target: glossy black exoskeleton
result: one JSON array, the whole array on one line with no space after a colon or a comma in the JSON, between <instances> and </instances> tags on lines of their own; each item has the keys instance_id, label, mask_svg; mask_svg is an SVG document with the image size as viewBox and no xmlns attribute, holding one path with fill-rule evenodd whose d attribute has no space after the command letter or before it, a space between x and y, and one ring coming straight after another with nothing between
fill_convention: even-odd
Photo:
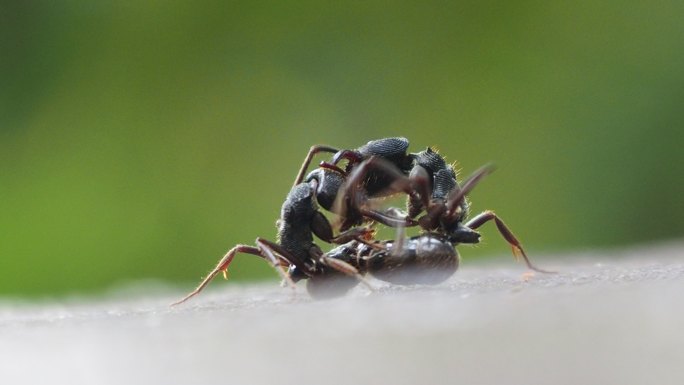
<instances>
[{"instance_id":1,"label":"glossy black exoskeleton","mask_svg":"<svg viewBox=\"0 0 684 385\"><path fill-rule=\"evenodd\" d=\"M295 179L295 185L304 180L304 177L312 159L316 154L324 152L334 153L331 162L322 162L321 167L335 170L344 175L349 174L357 164L373 156L382 158L391 163L407 175L413 166L413 155L407 153L409 142L406 138L400 137L394 137L369 141L364 145L356 149L350 150L340 150L336 148L324 145L315 145L311 147ZM367 174L364 186L365 193L371 197L376 197L384 192L391 181L386 175L380 174L374 174L372 171ZM344 170L336 166L342 159L347 159L348 162Z\"/></svg>"},{"instance_id":2,"label":"glossy black exoskeleton","mask_svg":"<svg viewBox=\"0 0 684 385\"><path fill-rule=\"evenodd\" d=\"M402 285L424 284L433 285L443 282L455 273L459 264L459 255L453 244L441 235L433 233L426 233L406 239L401 239L393 241L383 241L370 245L354 241L335 247L326 254L328 258L337 261L341 261L353 267L361 274L369 274L376 278L393 284ZM361 281L357 278L326 267L320 269L316 275L306 276L300 274L297 268L293 266L289 271L290 277L295 281L307 278L307 290L313 298L327 298L340 296L345 294Z\"/></svg>"}]
</instances>

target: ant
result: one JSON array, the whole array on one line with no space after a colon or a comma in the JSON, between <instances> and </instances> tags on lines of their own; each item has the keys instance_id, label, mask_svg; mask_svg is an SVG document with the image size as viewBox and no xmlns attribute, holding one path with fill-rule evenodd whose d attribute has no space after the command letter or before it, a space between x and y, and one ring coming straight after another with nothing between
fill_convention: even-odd
<instances>
[{"instance_id":1,"label":"ant","mask_svg":"<svg viewBox=\"0 0 684 385\"><path fill-rule=\"evenodd\" d=\"M344 181L343 175L333 169L321 167L308 174L305 180L300 174L282 206L280 218L277 222L277 243L260 237L256 239L255 246L240 244L232 248L221 258L216 266L199 285L196 289L180 300L171 305L176 305L186 301L200 292L219 273L226 275L227 269L237 253L244 253L258 256L270 262L282 277L285 282L294 288L294 281L283 271L282 267L293 266L309 276L316 275L324 266L349 275L362 279L356 268L339 259L329 258L313 240L313 235L328 243L340 244L355 240L361 243L369 243L374 231L368 227L355 227L345 229L335 237L331 224L318 208L319 205L326 209L330 210ZM358 206L356 223L362 223L369 219L391 226L404 226L404 220ZM321 151L325 151L324 147L320 146Z\"/></svg>"},{"instance_id":2,"label":"ant","mask_svg":"<svg viewBox=\"0 0 684 385\"><path fill-rule=\"evenodd\" d=\"M494 166L484 165L465 180L462 187L457 182L453 169L450 165L433 172L432 187L425 171L420 165L415 166L408 177L390 162L377 157L370 157L356 166L347 178L343 187L339 190L335 210L342 215L349 210L345 204L356 207L365 205L368 197L357 192L371 170L382 170L394 180L392 183L393 189L406 192L409 197L409 219L418 215L424 207L426 213L416 221L421 229L453 244L466 243L479 243L480 235L476 230L486 223L493 220L499 232L511 247L514 255L517 259L522 258L531 270L544 273L554 273L536 267L531 263L518 239L499 216L489 209L467 221L469 209L466 196L482 178L494 171ZM431 153L429 147L426 154Z\"/></svg>"},{"instance_id":3,"label":"ant","mask_svg":"<svg viewBox=\"0 0 684 385\"><path fill-rule=\"evenodd\" d=\"M418 224L422 230L440 233L457 242L464 240L479 239L480 235L475 230L489 221L494 221L500 233L511 246L516 258L523 257L528 263L530 269L541 272L549 272L533 266L529 261L520 243L500 217L490 210L486 210L464 224L469 212L469 205L465 196L482 178L495 170L491 165L483 166L470 178L464 182L463 189L459 186L453 166L447 163L441 155L429 147L418 153L407 153L409 143L406 138L398 137L374 140L355 150L339 150L326 146L313 146L307 155L298 175L300 179L315 153L322 152L335 152L330 163L324 162L320 164L321 168L333 169L345 176L345 185L339 189L333 211L340 216L340 230L345 230L360 223L358 213L368 199L401 191L407 194L407 214L403 225L411 227ZM346 169L341 169L336 165L343 159L347 160ZM424 209L425 213L416 223L413 219L417 217ZM394 222L399 226L403 224ZM354 197L350 196L353 191Z\"/></svg>"},{"instance_id":4,"label":"ant","mask_svg":"<svg viewBox=\"0 0 684 385\"><path fill-rule=\"evenodd\" d=\"M378 279L398 285L423 284L433 285L441 283L453 275L458 268L460 260L459 254L455 247L459 244L479 244L480 234L474 231L488 221L494 220L499 231L513 249L515 256L523 259L529 269L544 273L554 273L539 268L532 264L517 239L500 218L491 211L486 211L463 223L467 216L461 208L464 207L466 196L482 178L494 170L493 166L487 165L476 171L464 181L462 189L457 183L449 190L439 184L451 185L451 182L435 180L432 199L426 203L424 198L421 203L426 207L443 204L444 208L438 211L444 214L442 220L443 228L425 232L407 239L401 226L395 240L378 241L372 244L353 241L337 247L325 254L328 258L340 260L354 267L361 274L368 273ZM358 279L330 270L323 270L317 275L308 277L307 289L311 296L316 298L342 295L359 283ZM402 179L403 174L390 163L382 159L372 157L359 164L357 169L350 175L343 190L350 189L358 193L358 183L370 167L384 169L392 177ZM295 281L307 277L297 273L297 267L291 266L289 272L290 277ZM429 211L418 223L430 223L432 219ZM446 189L448 198L445 203L439 203L443 192L439 189ZM357 193L355 201L364 196ZM452 211L458 213L452 218ZM341 191L342 196L349 191Z\"/></svg>"},{"instance_id":5,"label":"ant","mask_svg":"<svg viewBox=\"0 0 684 385\"><path fill-rule=\"evenodd\" d=\"M325 254L329 259L342 262L354 267L362 275L369 274L378 279L397 285L407 285L422 284L433 285L441 283L453 275L459 266L460 258L454 242L437 233L424 233L407 239L403 231L399 231L400 235L394 240L377 241L371 244L352 241L334 248ZM315 275L309 276L300 273L294 265L287 271L293 282L308 278L306 289L312 298L320 299L340 296L345 294L360 282L366 282L348 274L344 274L337 270L323 268Z\"/></svg>"},{"instance_id":6,"label":"ant","mask_svg":"<svg viewBox=\"0 0 684 385\"><path fill-rule=\"evenodd\" d=\"M243 252L258 256L272 263L286 282L292 285L301 280L307 279L307 290L313 298L328 298L343 295L361 282L372 289L362 276L369 274L378 279L398 285L423 284L433 285L441 283L453 275L459 266L460 258L455 246L461 243L479 243L479 234L473 230L483 224L479 215L462 225L469 230L447 234L438 232L427 232L407 239L400 225L396 240L373 241L368 237L354 237L355 239L342 244L325 253L318 251L316 258L299 261L270 242L262 249L265 253L256 248L239 245L229 251L204 281L192 292L175 304L181 303L196 295L220 272L225 273L236 252ZM483 167L465 181L459 193L452 196L451 204L457 207L482 177L491 171L491 167ZM361 163L359 170L363 170L369 167L366 163L382 162L375 157ZM530 269L545 272L535 267L523 252L522 256ZM258 237L256 245L264 247L264 241ZM359 172L351 176L358 179ZM283 207L293 207L286 202ZM380 167L391 167L386 164ZM367 236L371 233L363 232Z\"/></svg>"},{"instance_id":7,"label":"ant","mask_svg":"<svg viewBox=\"0 0 684 385\"><path fill-rule=\"evenodd\" d=\"M373 157L379 158L391 164L397 171L410 179L410 187L400 179L398 187L393 184L399 180L393 169L390 173L387 166L370 164L366 168L359 188L353 190L358 193L364 193L369 199L394 194L399 186L409 197L407 204L408 212L402 224L385 218L374 218L360 205L351 205L347 196L345 201L338 200L337 207L332 210L340 216L339 226L341 231L357 226L368 218L395 227L399 225L414 226L418 224L412 220L425 209L431 214L419 225L426 230L435 230L439 225L436 220L443 214L439 211L442 206L433 203L445 201L449 193L458 186L454 169L442 156L429 147L425 150L417 153L408 153L409 141L401 136L370 141L357 149L349 150L340 150L326 145L316 145L311 147L303 163L295 180L295 185L301 182L314 155L323 152L334 153L331 162L321 162L319 168L334 170L346 178L365 161ZM463 212L467 212L467 202L463 200L460 207ZM343 160L347 160L346 168L342 169L337 164Z\"/></svg>"},{"instance_id":8,"label":"ant","mask_svg":"<svg viewBox=\"0 0 684 385\"><path fill-rule=\"evenodd\" d=\"M403 138L388 138L370 142L357 150L339 150L325 146L312 146L282 207L278 227L278 243L257 237L256 246L238 245L228 251L215 267L196 289L172 305L183 303L200 292L220 271L225 275L229 265L238 252L256 255L270 262L286 282L293 288L296 281L309 277L307 288L313 297L340 285L332 282L342 282L343 293L360 282L366 283L362 275L368 272L381 279L394 282L394 276L404 277L409 270L428 270L441 278L427 281L438 283L451 276L458 266L458 254L454 247L457 243L479 243L479 234L474 230L493 219L502 235L512 245L515 256L522 256L530 269L545 272L532 265L515 237L501 220L491 211L487 211L462 224L467 215L465 196L483 176L492 171L491 167L484 167L466 180L462 189L458 187L453 169L444 162L443 158L429 148L418 154L405 154L409 142ZM405 240L403 235L395 241L372 242L373 231L368 227L347 228L334 238L331 225L317 207L317 202L327 210L345 198L353 203L344 209L336 211L347 215L357 209L357 217L349 223L361 223L367 218L390 226L401 227L415 225L409 218L396 218L365 208L365 199L394 191L396 186L409 195L409 210L414 218L425 208L428 213L417 221L424 230L431 230L428 226L438 220L446 231L425 233ZM313 156L319 152L335 152L332 164L323 164L304 178L304 174ZM325 254L313 241L313 233L325 242L341 244ZM342 157L351 160L344 171L335 165ZM429 174L425 165L433 175L432 194L429 194ZM404 284L421 282L402 278L394 283Z\"/></svg>"}]
</instances>

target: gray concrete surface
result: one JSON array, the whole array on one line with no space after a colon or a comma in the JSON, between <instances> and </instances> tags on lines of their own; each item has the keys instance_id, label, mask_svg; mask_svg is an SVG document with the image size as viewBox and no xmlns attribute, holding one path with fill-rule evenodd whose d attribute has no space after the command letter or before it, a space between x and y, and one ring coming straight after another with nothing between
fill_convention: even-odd
<instances>
[{"instance_id":1,"label":"gray concrete surface","mask_svg":"<svg viewBox=\"0 0 684 385\"><path fill-rule=\"evenodd\" d=\"M0 384L684 384L684 243L671 243L624 250L553 256L533 256L538 265L558 270L560 274L523 277L525 270L508 256L482 264L464 258L461 270L449 281L437 287L393 287L372 281L380 290L371 294L361 287L342 299L312 302L301 287L296 298L273 282L250 286L235 286L217 279L207 292L181 307L170 308L166 305L184 293L176 289L138 285L117 291L103 299L84 298L37 304L0 302Z\"/></svg>"}]
</instances>

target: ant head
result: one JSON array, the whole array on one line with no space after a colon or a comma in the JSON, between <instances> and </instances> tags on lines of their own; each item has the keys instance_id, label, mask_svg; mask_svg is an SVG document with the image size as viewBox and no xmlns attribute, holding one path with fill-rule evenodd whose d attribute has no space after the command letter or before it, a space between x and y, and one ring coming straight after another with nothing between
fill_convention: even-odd
<instances>
[{"instance_id":1,"label":"ant head","mask_svg":"<svg viewBox=\"0 0 684 385\"><path fill-rule=\"evenodd\" d=\"M344 182L344 175L332 169L321 167L308 174L305 180L308 183L314 181L317 183L313 186L315 189L317 203L327 210L331 210L335 201L339 190Z\"/></svg>"}]
</instances>

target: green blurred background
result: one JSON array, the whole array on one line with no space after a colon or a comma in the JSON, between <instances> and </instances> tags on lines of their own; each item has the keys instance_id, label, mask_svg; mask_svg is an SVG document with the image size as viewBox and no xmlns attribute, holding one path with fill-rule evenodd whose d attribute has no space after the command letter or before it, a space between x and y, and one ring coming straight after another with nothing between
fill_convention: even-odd
<instances>
[{"instance_id":1,"label":"green blurred background","mask_svg":"<svg viewBox=\"0 0 684 385\"><path fill-rule=\"evenodd\" d=\"M538 265L545 266L543 255L574 249L625 246L684 236L684 151L684 1L515 1L327 2L197 1L71 1L0 1L0 296L44 296L98 292L129 281L152 278L178 282L189 289L235 243L251 243L258 236L274 239L279 209L307 149L316 142L352 149L373 138L407 136L414 152L432 144L466 173L491 160L500 168L471 194L474 210L495 209L521 238ZM485 245L461 250L467 264L486 256L508 255L509 249L490 224L484 228ZM277 278L268 265L246 255L232 264L232 279Z\"/></svg>"}]
</instances>

